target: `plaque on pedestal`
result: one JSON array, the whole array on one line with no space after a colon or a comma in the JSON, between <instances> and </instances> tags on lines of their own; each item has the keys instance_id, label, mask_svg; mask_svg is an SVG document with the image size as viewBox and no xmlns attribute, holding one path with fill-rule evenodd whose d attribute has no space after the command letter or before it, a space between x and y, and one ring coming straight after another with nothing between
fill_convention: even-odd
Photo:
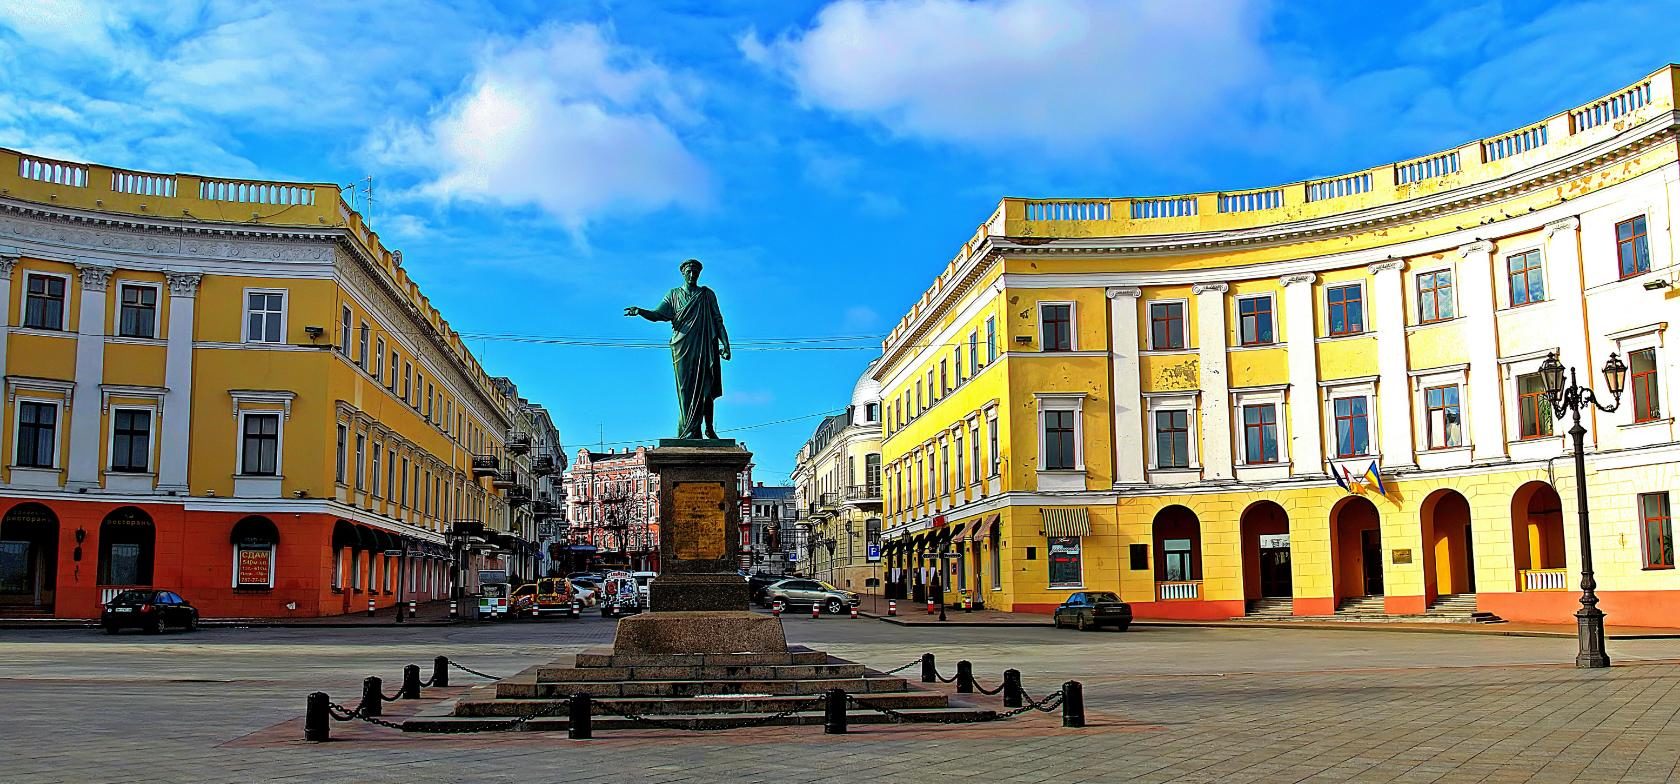
<instances>
[{"instance_id":1,"label":"plaque on pedestal","mask_svg":"<svg viewBox=\"0 0 1680 784\"><path fill-rule=\"evenodd\" d=\"M652 613L688 611L748 611L749 595L748 585L738 572L740 508L739 477L752 455L732 440L661 440L660 446L647 452L648 470L659 478L660 504L660 575L651 582L649 608Z\"/></svg>"}]
</instances>

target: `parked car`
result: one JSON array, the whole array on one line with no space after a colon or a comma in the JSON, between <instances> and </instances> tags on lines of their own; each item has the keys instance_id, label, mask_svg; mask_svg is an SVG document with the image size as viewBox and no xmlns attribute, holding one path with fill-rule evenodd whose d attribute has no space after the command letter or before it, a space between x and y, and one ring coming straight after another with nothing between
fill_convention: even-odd
<instances>
[{"instance_id":1,"label":"parked car","mask_svg":"<svg viewBox=\"0 0 1680 784\"><path fill-rule=\"evenodd\" d=\"M1058 629L1070 624L1083 631L1110 625L1118 631L1126 631L1133 618L1132 608L1112 592L1098 591L1086 591L1073 594L1053 611L1053 625Z\"/></svg>"},{"instance_id":2,"label":"parked car","mask_svg":"<svg viewBox=\"0 0 1680 784\"><path fill-rule=\"evenodd\" d=\"M509 606L511 586L505 582L481 584L478 601L478 611L480 620L497 620L507 617Z\"/></svg>"},{"instance_id":3,"label":"parked car","mask_svg":"<svg viewBox=\"0 0 1680 784\"><path fill-rule=\"evenodd\" d=\"M639 613L646 609L646 604L635 579L629 572L609 572L600 602L602 618L610 618Z\"/></svg>"},{"instance_id":4,"label":"parked car","mask_svg":"<svg viewBox=\"0 0 1680 784\"><path fill-rule=\"evenodd\" d=\"M126 627L142 628L151 633L158 633L167 627L173 626L188 631L196 629L199 617L198 612L188 601L175 592L155 589L128 589L120 592L104 606L101 617L102 626L107 633L114 634Z\"/></svg>"},{"instance_id":5,"label":"parked car","mask_svg":"<svg viewBox=\"0 0 1680 784\"><path fill-rule=\"evenodd\" d=\"M788 578L784 575L751 574L746 576L749 587L751 601L765 607L769 607L770 603L767 593L769 587Z\"/></svg>"},{"instance_id":6,"label":"parked car","mask_svg":"<svg viewBox=\"0 0 1680 784\"><path fill-rule=\"evenodd\" d=\"M536 616L536 605L537 587L535 583L526 583L515 588L507 599L507 617L514 620Z\"/></svg>"},{"instance_id":7,"label":"parked car","mask_svg":"<svg viewBox=\"0 0 1680 784\"><path fill-rule=\"evenodd\" d=\"M532 615L539 616L557 615L577 618L580 613L574 611L572 587L570 582L561 578L543 578L536 581L535 606Z\"/></svg>"},{"instance_id":8,"label":"parked car","mask_svg":"<svg viewBox=\"0 0 1680 784\"><path fill-rule=\"evenodd\" d=\"M649 586L652 580L658 576L656 572L648 571L631 572L636 584L644 605L647 604L649 597Z\"/></svg>"},{"instance_id":9,"label":"parked car","mask_svg":"<svg viewBox=\"0 0 1680 784\"><path fill-rule=\"evenodd\" d=\"M823 581L804 579L784 579L770 586L765 592L771 605L780 600L786 608L819 606L831 614L838 614L861 603L858 593L843 590Z\"/></svg>"},{"instance_id":10,"label":"parked car","mask_svg":"<svg viewBox=\"0 0 1680 784\"><path fill-rule=\"evenodd\" d=\"M573 590L573 594L584 607L593 607L598 603L600 592L596 583L584 578L570 580Z\"/></svg>"}]
</instances>

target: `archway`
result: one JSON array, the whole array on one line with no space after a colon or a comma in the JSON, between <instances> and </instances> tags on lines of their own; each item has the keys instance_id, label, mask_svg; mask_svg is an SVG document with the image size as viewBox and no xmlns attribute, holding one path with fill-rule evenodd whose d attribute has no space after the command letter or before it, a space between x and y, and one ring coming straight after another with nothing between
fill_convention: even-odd
<instances>
[{"instance_id":1,"label":"archway","mask_svg":"<svg viewBox=\"0 0 1680 784\"><path fill-rule=\"evenodd\" d=\"M43 504L25 503L12 507L0 521L0 607L30 612L51 613L55 603L58 530L59 525L56 516Z\"/></svg>"},{"instance_id":2,"label":"archway","mask_svg":"<svg viewBox=\"0 0 1680 784\"><path fill-rule=\"evenodd\" d=\"M1421 507L1420 518L1423 541L1423 560L1426 602L1432 604L1439 597L1461 594L1472 594L1476 591L1470 509L1467 499L1455 490L1440 489L1426 497Z\"/></svg>"},{"instance_id":3,"label":"archway","mask_svg":"<svg viewBox=\"0 0 1680 784\"><path fill-rule=\"evenodd\" d=\"M100 525L97 582L102 587L112 587L111 591L102 590L102 602L108 600L103 594L115 595L115 588L130 586L151 587L155 556L155 529L152 519L141 509L134 507L121 507L108 514Z\"/></svg>"},{"instance_id":4,"label":"archway","mask_svg":"<svg viewBox=\"0 0 1680 784\"><path fill-rule=\"evenodd\" d=\"M1200 540L1199 519L1193 511L1181 505L1163 507L1156 515L1152 525L1155 560L1156 600L1200 599L1202 545Z\"/></svg>"},{"instance_id":5,"label":"archway","mask_svg":"<svg viewBox=\"0 0 1680 784\"><path fill-rule=\"evenodd\" d=\"M1245 599L1253 601L1264 598L1287 598L1293 595L1288 514L1280 505L1267 499L1250 504L1243 512L1240 521L1241 533Z\"/></svg>"},{"instance_id":6,"label":"archway","mask_svg":"<svg viewBox=\"0 0 1680 784\"><path fill-rule=\"evenodd\" d=\"M1367 499L1353 495L1337 503L1330 515L1332 555L1332 573L1338 607L1343 600L1367 597L1381 597L1384 593L1380 518L1377 508Z\"/></svg>"},{"instance_id":7,"label":"archway","mask_svg":"<svg viewBox=\"0 0 1680 784\"><path fill-rule=\"evenodd\" d=\"M1517 577L1517 590L1566 590L1568 586L1567 561L1560 497L1553 486L1545 482L1533 481L1518 488L1512 499L1511 514L1513 541L1513 561Z\"/></svg>"}]
</instances>

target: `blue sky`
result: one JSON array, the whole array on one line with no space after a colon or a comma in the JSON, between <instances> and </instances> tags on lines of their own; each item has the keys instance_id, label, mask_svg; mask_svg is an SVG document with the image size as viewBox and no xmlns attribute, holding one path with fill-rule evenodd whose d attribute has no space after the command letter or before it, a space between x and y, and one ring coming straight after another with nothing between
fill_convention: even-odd
<instances>
[{"instance_id":1,"label":"blue sky","mask_svg":"<svg viewBox=\"0 0 1680 784\"><path fill-rule=\"evenodd\" d=\"M1677 57L1680 23L1674 2L1346 2L1019 0L504 2L178 3L13 2L0 8L0 147L142 169L349 183L374 175L373 221L443 313L464 333L544 338L473 340L486 366L553 410L569 446L647 442L675 429L668 354L659 348L575 344L661 341L665 327L621 316L623 305L656 305L684 257L701 257L736 342L843 336L850 340L740 349L726 369L719 419L755 451L760 480L784 480L820 415L841 407L884 334L1002 196L1124 196L1254 187L1379 165L1516 127L1625 85Z\"/></svg>"}]
</instances>

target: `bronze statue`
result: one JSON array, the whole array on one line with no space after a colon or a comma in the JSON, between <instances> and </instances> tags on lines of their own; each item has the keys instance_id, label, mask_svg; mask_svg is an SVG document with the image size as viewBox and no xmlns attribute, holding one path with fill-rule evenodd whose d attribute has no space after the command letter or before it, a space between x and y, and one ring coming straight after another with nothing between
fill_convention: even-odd
<instances>
[{"instance_id":1,"label":"bronze statue","mask_svg":"<svg viewBox=\"0 0 1680 784\"><path fill-rule=\"evenodd\" d=\"M730 345L716 297L712 290L697 283L703 265L697 259L688 259L679 266L685 285L670 290L656 309L648 310L633 306L625 308L625 316L640 316L651 321L667 321L672 323L671 349L680 415L677 438L684 439L718 438L714 425L713 411L714 401L722 394L721 361L731 359Z\"/></svg>"}]
</instances>

